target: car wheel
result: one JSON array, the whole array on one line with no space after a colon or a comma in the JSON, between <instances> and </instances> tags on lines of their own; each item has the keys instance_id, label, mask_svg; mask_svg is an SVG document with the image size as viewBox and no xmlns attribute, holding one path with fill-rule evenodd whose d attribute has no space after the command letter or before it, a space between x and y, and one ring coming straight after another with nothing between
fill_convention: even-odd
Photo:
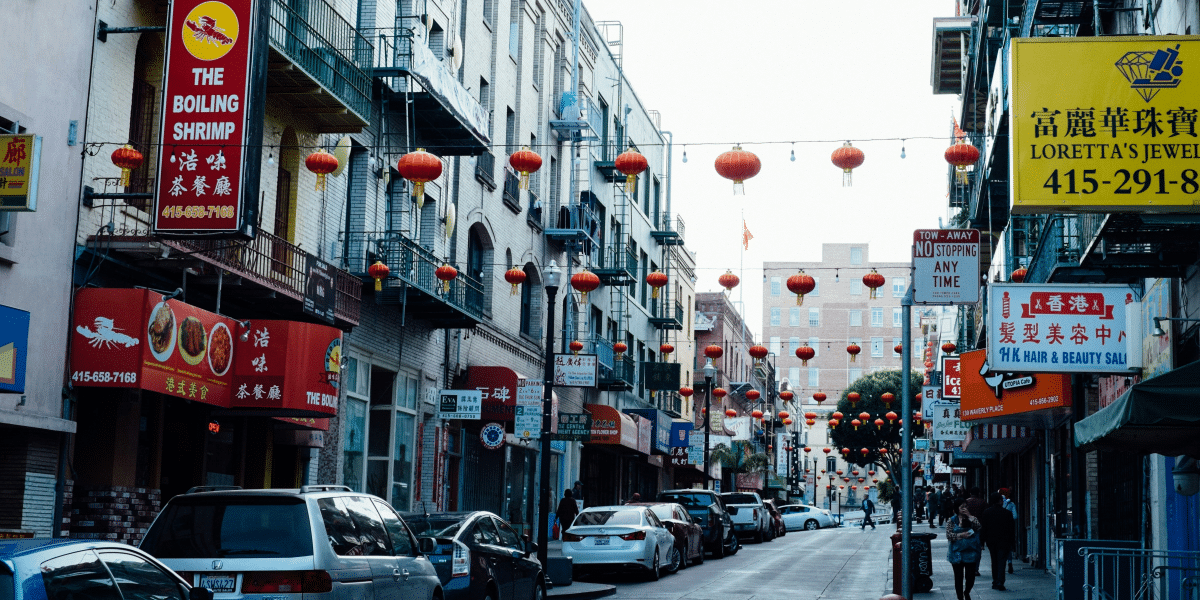
<instances>
[{"instance_id":1,"label":"car wheel","mask_svg":"<svg viewBox=\"0 0 1200 600\"><path fill-rule=\"evenodd\" d=\"M722 534L716 539L718 540L713 552L715 559L721 559L725 557L726 554L725 539L722 531Z\"/></svg>"},{"instance_id":2,"label":"car wheel","mask_svg":"<svg viewBox=\"0 0 1200 600\"><path fill-rule=\"evenodd\" d=\"M544 577L539 575L538 582L535 584L534 593L531 600L546 600L547 596L547 589Z\"/></svg>"},{"instance_id":3,"label":"car wheel","mask_svg":"<svg viewBox=\"0 0 1200 600\"><path fill-rule=\"evenodd\" d=\"M756 531L753 537L755 542L759 544L763 543L765 540L765 534L761 531Z\"/></svg>"},{"instance_id":4,"label":"car wheel","mask_svg":"<svg viewBox=\"0 0 1200 600\"><path fill-rule=\"evenodd\" d=\"M648 577L649 581L657 581L661 579L660 558L658 550L656 548L654 553L652 563Z\"/></svg>"},{"instance_id":5,"label":"car wheel","mask_svg":"<svg viewBox=\"0 0 1200 600\"><path fill-rule=\"evenodd\" d=\"M818 529L818 525L817 521L811 519L806 521L804 525L804 529L809 531Z\"/></svg>"},{"instance_id":6,"label":"car wheel","mask_svg":"<svg viewBox=\"0 0 1200 600\"><path fill-rule=\"evenodd\" d=\"M703 564L705 560L705 552L703 546L703 541L701 540L698 545L698 555L694 560L694 564Z\"/></svg>"},{"instance_id":7,"label":"car wheel","mask_svg":"<svg viewBox=\"0 0 1200 600\"><path fill-rule=\"evenodd\" d=\"M497 600L498 598L498 593L493 590L489 589L486 596L485 595L485 600Z\"/></svg>"},{"instance_id":8,"label":"car wheel","mask_svg":"<svg viewBox=\"0 0 1200 600\"><path fill-rule=\"evenodd\" d=\"M671 554L668 560L668 567L667 569L668 573L676 573L683 567L684 563L683 557L685 556L685 552L681 551L678 546L672 546Z\"/></svg>"},{"instance_id":9,"label":"car wheel","mask_svg":"<svg viewBox=\"0 0 1200 600\"><path fill-rule=\"evenodd\" d=\"M740 540L735 534L732 538L732 545L731 549L728 554L733 555L737 553L741 547Z\"/></svg>"}]
</instances>

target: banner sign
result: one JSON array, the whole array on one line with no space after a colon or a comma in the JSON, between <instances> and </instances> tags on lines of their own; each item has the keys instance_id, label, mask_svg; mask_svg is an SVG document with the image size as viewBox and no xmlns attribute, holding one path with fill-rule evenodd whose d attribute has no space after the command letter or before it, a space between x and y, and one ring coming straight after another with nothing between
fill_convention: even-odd
<instances>
[{"instance_id":1,"label":"banner sign","mask_svg":"<svg viewBox=\"0 0 1200 600\"><path fill-rule=\"evenodd\" d=\"M342 333L339 329L325 325L279 320L255 320L249 322L250 330L244 341L240 335L234 338L233 376L231 388L231 407L253 408L275 416L324 416L337 414L340 373ZM210 354L217 350L225 332L215 329L210 341Z\"/></svg>"},{"instance_id":2,"label":"banner sign","mask_svg":"<svg viewBox=\"0 0 1200 600\"><path fill-rule=\"evenodd\" d=\"M482 392L475 390L440 390L439 395L439 404L437 417L441 419L459 419L480 420L482 408Z\"/></svg>"},{"instance_id":3,"label":"banner sign","mask_svg":"<svg viewBox=\"0 0 1200 600\"><path fill-rule=\"evenodd\" d=\"M1147 379L1165 373L1172 369L1173 359L1171 322L1166 321L1161 324L1169 333L1163 336L1145 335L1142 339L1140 351L1143 359L1142 378ZM1142 332L1152 332L1154 327L1154 317L1171 316L1171 279L1157 279L1147 287L1141 303L1143 311L1141 316Z\"/></svg>"},{"instance_id":4,"label":"banner sign","mask_svg":"<svg viewBox=\"0 0 1200 600\"><path fill-rule=\"evenodd\" d=\"M1200 77L1186 71L1186 65L1200 59L1200 38L1192 36L1142 36L1124 37L1018 38L1011 40L1012 92L1010 118L1012 158L1012 213L1016 215L1061 212L1150 212L1197 211L1200 207L1195 201L1200 185L1196 98L1200 98Z\"/></svg>"},{"instance_id":5,"label":"banner sign","mask_svg":"<svg viewBox=\"0 0 1200 600\"><path fill-rule=\"evenodd\" d=\"M694 428L694 423L683 421L672 421L670 429L670 441L669 445L672 447L683 447L685 448L689 446L689 437Z\"/></svg>"},{"instance_id":6,"label":"banner sign","mask_svg":"<svg viewBox=\"0 0 1200 600\"><path fill-rule=\"evenodd\" d=\"M932 420L933 416L933 402L942 401L941 388L937 386L923 386L921 396L921 402L922 418L926 420Z\"/></svg>"},{"instance_id":7,"label":"banner sign","mask_svg":"<svg viewBox=\"0 0 1200 600\"><path fill-rule=\"evenodd\" d=\"M1069 374L984 372L986 350L965 351L961 356L963 370L963 397L961 401L961 419L972 422L999 417L1008 417L1025 413L1046 412L1050 409L1064 409L1072 406L1072 394Z\"/></svg>"},{"instance_id":8,"label":"banner sign","mask_svg":"<svg viewBox=\"0 0 1200 600\"><path fill-rule=\"evenodd\" d=\"M333 280L333 273L331 265L311 254L307 254L305 270L307 274L306 289L301 310L306 314L312 315L330 324L335 322L336 295Z\"/></svg>"},{"instance_id":9,"label":"banner sign","mask_svg":"<svg viewBox=\"0 0 1200 600\"><path fill-rule=\"evenodd\" d=\"M989 286L988 321L987 370L991 372L1092 373L1127 373L1141 367L1140 313L1128 286L1092 284L995 284ZM1126 320L1127 305L1139 316L1131 324Z\"/></svg>"},{"instance_id":10,"label":"banner sign","mask_svg":"<svg viewBox=\"0 0 1200 600\"><path fill-rule=\"evenodd\" d=\"M688 463L694 465L703 465L705 434L703 431L693 431L690 435L690 442L688 448Z\"/></svg>"},{"instance_id":11,"label":"banner sign","mask_svg":"<svg viewBox=\"0 0 1200 600\"><path fill-rule=\"evenodd\" d=\"M597 386L598 363L596 354L554 354L554 387L578 387L593 388Z\"/></svg>"},{"instance_id":12,"label":"banner sign","mask_svg":"<svg viewBox=\"0 0 1200 600\"><path fill-rule=\"evenodd\" d=\"M592 424L592 418L590 414L584 413L559 413L558 428L555 438L561 440L585 442L589 442L591 438Z\"/></svg>"},{"instance_id":13,"label":"banner sign","mask_svg":"<svg viewBox=\"0 0 1200 600\"><path fill-rule=\"evenodd\" d=\"M914 230L913 253L913 302L936 305L973 304L979 301L980 275L979 259L980 231L972 229Z\"/></svg>"},{"instance_id":14,"label":"banner sign","mask_svg":"<svg viewBox=\"0 0 1200 600\"><path fill-rule=\"evenodd\" d=\"M0 305L0 392L24 393L27 365L30 312Z\"/></svg>"},{"instance_id":15,"label":"banner sign","mask_svg":"<svg viewBox=\"0 0 1200 600\"><path fill-rule=\"evenodd\" d=\"M247 125L259 110L251 110L251 66L255 51L257 1L173 0L169 7L157 166L153 230L159 234L227 234L240 232L246 217L242 203L256 202L261 131L255 127L258 136L252 136Z\"/></svg>"},{"instance_id":16,"label":"banner sign","mask_svg":"<svg viewBox=\"0 0 1200 600\"><path fill-rule=\"evenodd\" d=\"M542 425L544 387L541 380L524 380L518 383L517 393L514 431L517 436L528 439L540 439L540 432Z\"/></svg>"},{"instance_id":17,"label":"banner sign","mask_svg":"<svg viewBox=\"0 0 1200 600\"><path fill-rule=\"evenodd\" d=\"M946 402L935 402L933 406L934 419L932 429L932 440L937 441L961 441L966 435L969 428L960 421L960 408L958 403Z\"/></svg>"},{"instance_id":18,"label":"banner sign","mask_svg":"<svg viewBox=\"0 0 1200 600\"><path fill-rule=\"evenodd\" d=\"M42 141L41 136L29 135L0 135L0 211L36 211Z\"/></svg>"},{"instance_id":19,"label":"banner sign","mask_svg":"<svg viewBox=\"0 0 1200 600\"><path fill-rule=\"evenodd\" d=\"M643 383L646 390L664 390L677 391L680 386L681 364L672 362L641 362Z\"/></svg>"},{"instance_id":20,"label":"banner sign","mask_svg":"<svg viewBox=\"0 0 1200 600\"><path fill-rule=\"evenodd\" d=\"M942 372L941 397L945 399L957 399L961 397L961 384L960 357L946 357L942 358Z\"/></svg>"},{"instance_id":21,"label":"banner sign","mask_svg":"<svg viewBox=\"0 0 1200 600\"><path fill-rule=\"evenodd\" d=\"M652 446L655 454L668 454L672 445L673 421L666 412L654 409L626 409L624 412L641 416L650 424L651 430Z\"/></svg>"}]
</instances>

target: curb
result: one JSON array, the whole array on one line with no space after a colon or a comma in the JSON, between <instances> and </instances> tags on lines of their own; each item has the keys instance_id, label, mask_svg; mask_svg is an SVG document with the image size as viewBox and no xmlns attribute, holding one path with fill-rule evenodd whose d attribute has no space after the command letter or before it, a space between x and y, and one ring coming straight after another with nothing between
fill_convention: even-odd
<instances>
[{"instance_id":1,"label":"curb","mask_svg":"<svg viewBox=\"0 0 1200 600\"><path fill-rule=\"evenodd\" d=\"M573 583L569 586L558 587L548 590L547 598L558 598L576 600L586 600L608 596L615 595L617 590L615 585L580 583ZM573 590L570 588L577 588Z\"/></svg>"}]
</instances>

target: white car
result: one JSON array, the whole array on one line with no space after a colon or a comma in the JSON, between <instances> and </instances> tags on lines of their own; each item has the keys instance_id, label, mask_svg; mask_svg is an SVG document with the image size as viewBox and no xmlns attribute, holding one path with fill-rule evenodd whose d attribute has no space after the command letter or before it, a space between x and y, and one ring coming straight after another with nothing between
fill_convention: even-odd
<instances>
[{"instance_id":1,"label":"white car","mask_svg":"<svg viewBox=\"0 0 1200 600\"><path fill-rule=\"evenodd\" d=\"M789 531L804 529L805 530L813 530L825 527L835 527L835 520L830 511L809 505L789 505L779 507L785 527Z\"/></svg>"},{"instance_id":2,"label":"white car","mask_svg":"<svg viewBox=\"0 0 1200 600\"><path fill-rule=\"evenodd\" d=\"M678 551L674 536L647 506L604 506L587 508L578 515L568 530L563 533L562 555L573 558L573 568L576 573L609 569L619 569L645 571L652 581L660 577L662 565L672 565L675 559L672 554Z\"/></svg>"}]
</instances>

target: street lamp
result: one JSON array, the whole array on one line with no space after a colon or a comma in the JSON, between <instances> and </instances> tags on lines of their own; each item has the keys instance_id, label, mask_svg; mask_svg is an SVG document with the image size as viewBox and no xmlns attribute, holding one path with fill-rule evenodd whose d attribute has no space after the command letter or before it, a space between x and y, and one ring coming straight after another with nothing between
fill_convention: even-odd
<instances>
[{"instance_id":1,"label":"street lamp","mask_svg":"<svg viewBox=\"0 0 1200 600\"><path fill-rule=\"evenodd\" d=\"M538 540L537 556L541 565L547 565L548 539L548 519L551 503L549 481L549 473L551 446L551 423L554 365L555 298L559 287L561 274L556 262L552 260L544 272L544 286L547 296L548 309L547 314L545 357L543 384L542 425L540 435L540 486Z\"/></svg>"},{"instance_id":2,"label":"street lamp","mask_svg":"<svg viewBox=\"0 0 1200 600\"><path fill-rule=\"evenodd\" d=\"M704 420L704 472L706 480L705 486L708 487L708 479L710 476L710 441L711 419L711 396L713 381L715 375L716 369L710 357L703 368L703 372L706 384L705 389L705 408L703 416Z\"/></svg>"},{"instance_id":3,"label":"street lamp","mask_svg":"<svg viewBox=\"0 0 1200 600\"><path fill-rule=\"evenodd\" d=\"M1200 322L1200 319L1190 318L1155 317L1153 318L1154 326L1151 335L1155 337L1161 337L1166 335L1166 333L1161 327L1159 322L1163 321L1198 322Z\"/></svg>"}]
</instances>

